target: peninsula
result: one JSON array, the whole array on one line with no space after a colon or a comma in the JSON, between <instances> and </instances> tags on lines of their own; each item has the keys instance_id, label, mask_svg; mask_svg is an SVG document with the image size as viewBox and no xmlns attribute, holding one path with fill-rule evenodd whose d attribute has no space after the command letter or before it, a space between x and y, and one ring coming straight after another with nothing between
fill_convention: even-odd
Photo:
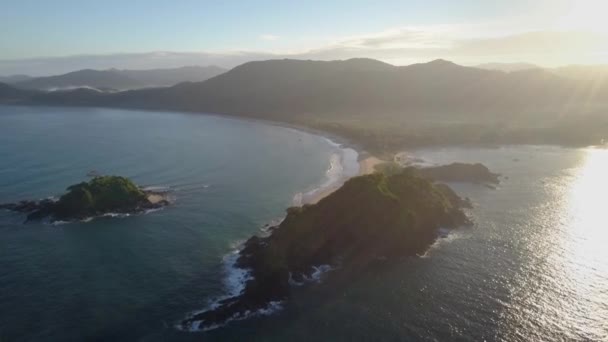
<instances>
[{"instance_id":1,"label":"peninsula","mask_svg":"<svg viewBox=\"0 0 608 342\"><path fill-rule=\"evenodd\" d=\"M213 309L193 315L179 324L183 329L193 329L217 326L233 320L244 319L251 313L267 308L271 303L289 299L291 284L301 283L308 279L320 268L335 267L336 271L355 276L376 262L389 262L400 257L421 254L437 239L439 228L450 229L471 223L461 209L466 203L447 186L419 176L410 168L400 173L392 175L377 173L351 178L340 188L315 204L289 208L284 222L270 229L271 234L266 237L255 236L247 240L239 254L236 267L249 271L251 277L240 294L223 300Z\"/></svg>"}]
</instances>

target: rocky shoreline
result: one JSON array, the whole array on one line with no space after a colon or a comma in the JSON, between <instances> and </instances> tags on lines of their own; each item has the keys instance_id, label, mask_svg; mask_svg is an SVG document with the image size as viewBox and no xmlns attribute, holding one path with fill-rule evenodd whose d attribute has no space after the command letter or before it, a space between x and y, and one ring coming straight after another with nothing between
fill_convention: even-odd
<instances>
[{"instance_id":1,"label":"rocky shoreline","mask_svg":"<svg viewBox=\"0 0 608 342\"><path fill-rule=\"evenodd\" d=\"M439 236L439 229L452 229L471 223L462 210L471 203L461 198L446 185L435 183L418 175L411 168L395 175L379 173L352 178L340 188L315 204L289 208L285 219L278 225L269 229L270 234L264 237L254 236L247 240L241 249L235 266L251 273L241 293L219 301L209 310L193 314L179 323L178 327L184 330L204 330L219 326L231 321L245 318L268 309L273 303L282 302L289 299L292 286L309 280L322 267L337 266L335 272L354 276L380 262L389 262L404 256L422 255Z\"/></svg>"},{"instance_id":2,"label":"rocky shoreline","mask_svg":"<svg viewBox=\"0 0 608 342\"><path fill-rule=\"evenodd\" d=\"M496 185L500 183L500 174L491 172L486 166L480 163L476 163L472 164L456 162L451 164L436 166L418 168L418 171L421 176L437 181L452 182L462 182L484 184Z\"/></svg>"},{"instance_id":3,"label":"rocky shoreline","mask_svg":"<svg viewBox=\"0 0 608 342\"><path fill-rule=\"evenodd\" d=\"M51 198L39 200L24 200L13 203L0 204L1 209L27 214L25 222L36 221L48 218L51 223L59 221L78 221L103 216L107 214L136 214L164 207L170 204L167 191L153 191L140 188L124 177L112 176L96 176L90 181L73 185L67 188L67 192L57 199Z\"/></svg>"}]
</instances>

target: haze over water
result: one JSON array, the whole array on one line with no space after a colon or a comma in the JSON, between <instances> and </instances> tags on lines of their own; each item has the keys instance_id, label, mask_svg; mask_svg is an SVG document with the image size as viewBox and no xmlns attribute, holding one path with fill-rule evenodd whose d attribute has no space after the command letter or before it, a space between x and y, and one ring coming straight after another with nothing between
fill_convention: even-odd
<instances>
[{"instance_id":1,"label":"haze over water","mask_svg":"<svg viewBox=\"0 0 608 342\"><path fill-rule=\"evenodd\" d=\"M239 243L276 218L280 219L296 194L323 184L331 158L339 149L320 136L263 124L202 115L100 109L0 107L0 203L60 194L66 186L81 181L90 170L129 176L140 185L169 187L176 199L174 205L158 212L125 218L108 218L66 225L22 224L22 215L0 211L0 338L11 341L104 339L161 341L171 338L184 341L205 339L230 340L379 340L600 341L608 338L608 234L604 224L605 201L601 200L608 189L608 152L601 149L570 149L528 146L491 149L438 149L414 151L415 155L437 164L452 161L481 162L507 177L496 191L477 185L453 185L458 194L471 197L476 207L469 212L476 224L471 228L461 228L435 244L423 258L411 258L361 277L355 283L335 285L329 273L322 284L298 290L279 314L230 324L230 328L201 333L177 332L172 325L190 311L203 308L209 300L225 292L223 258Z\"/></svg>"}]
</instances>

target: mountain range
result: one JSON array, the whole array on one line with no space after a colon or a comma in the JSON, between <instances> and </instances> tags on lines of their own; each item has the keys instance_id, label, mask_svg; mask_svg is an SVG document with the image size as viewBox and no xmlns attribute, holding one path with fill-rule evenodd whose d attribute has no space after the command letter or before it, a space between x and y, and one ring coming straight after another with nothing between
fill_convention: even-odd
<instances>
[{"instance_id":1,"label":"mountain range","mask_svg":"<svg viewBox=\"0 0 608 342\"><path fill-rule=\"evenodd\" d=\"M119 91L133 89L171 86L183 82L203 81L227 71L222 68L214 66L203 67L199 66L188 66L179 68L169 69L134 70L120 70L116 69L100 70L84 69L60 75L41 77L30 77L26 75L16 75L0 78L0 82L8 83L18 88L50 91L57 90L65 90L84 87L107 91Z\"/></svg>"},{"instance_id":2,"label":"mountain range","mask_svg":"<svg viewBox=\"0 0 608 342\"><path fill-rule=\"evenodd\" d=\"M599 143L608 133L608 82L559 76L553 72L541 69L506 72L461 66L445 60L402 66L395 66L372 59L353 59L342 61L317 61L284 59L246 63L202 82L184 82L171 87L134 90L112 93L104 93L89 89L48 93L14 89L0 89L0 100L13 103L98 106L206 112L278 121L334 132L375 149L388 149L411 145L487 143L537 143L582 144Z\"/></svg>"},{"instance_id":3,"label":"mountain range","mask_svg":"<svg viewBox=\"0 0 608 342\"><path fill-rule=\"evenodd\" d=\"M474 67L489 70L494 70L508 72L520 71L534 69L540 69L542 68L534 64L521 62L519 63L489 63L481 64Z\"/></svg>"}]
</instances>

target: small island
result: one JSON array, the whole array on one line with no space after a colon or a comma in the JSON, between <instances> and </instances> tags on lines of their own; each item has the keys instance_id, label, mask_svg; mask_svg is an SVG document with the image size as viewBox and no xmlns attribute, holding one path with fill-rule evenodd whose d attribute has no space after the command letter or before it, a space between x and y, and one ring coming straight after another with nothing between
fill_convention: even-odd
<instances>
[{"instance_id":1,"label":"small island","mask_svg":"<svg viewBox=\"0 0 608 342\"><path fill-rule=\"evenodd\" d=\"M479 184L483 184L487 186L493 186L500 183L500 174L494 173L481 163L467 163L457 162L445 165L419 167L421 166L402 166L402 164L397 162L385 162L374 165L374 171L390 175L402 172L404 169L409 168L415 171L419 176L435 181L472 183Z\"/></svg>"},{"instance_id":2,"label":"small island","mask_svg":"<svg viewBox=\"0 0 608 342\"><path fill-rule=\"evenodd\" d=\"M26 221L41 220L49 217L52 222L81 220L110 213L126 214L139 213L152 209L160 208L169 204L166 192L161 192L144 190L125 177L115 176L96 176L87 182L82 182L68 187L65 193L58 200L46 199L35 201L26 200L15 203L0 204L0 208L28 214Z\"/></svg>"},{"instance_id":3,"label":"small island","mask_svg":"<svg viewBox=\"0 0 608 342\"><path fill-rule=\"evenodd\" d=\"M418 173L423 177L438 181L453 182L462 182L486 184L491 184L495 185L500 183L500 174L491 172L486 166L480 163L463 163L457 162L451 164L438 166L418 168Z\"/></svg>"},{"instance_id":4,"label":"small island","mask_svg":"<svg viewBox=\"0 0 608 342\"><path fill-rule=\"evenodd\" d=\"M405 169L401 172L390 175L379 172L350 179L340 188L315 204L289 208L283 223L269 229L270 235L263 237L255 236L246 241L239 254L236 266L250 272L251 277L240 294L223 300L210 310L194 314L179 324L182 329L203 329L220 325L229 321L246 318L250 314L266 308L273 303L289 298L291 286L311 278L317 270L331 267L342 274L355 276L365 269L406 256L412 256L424 253L438 237L440 229L451 229L471 223L461 208L467 203L446 185L436 183L420 176L412 169Z\"/></svg>"}]
</instances>

